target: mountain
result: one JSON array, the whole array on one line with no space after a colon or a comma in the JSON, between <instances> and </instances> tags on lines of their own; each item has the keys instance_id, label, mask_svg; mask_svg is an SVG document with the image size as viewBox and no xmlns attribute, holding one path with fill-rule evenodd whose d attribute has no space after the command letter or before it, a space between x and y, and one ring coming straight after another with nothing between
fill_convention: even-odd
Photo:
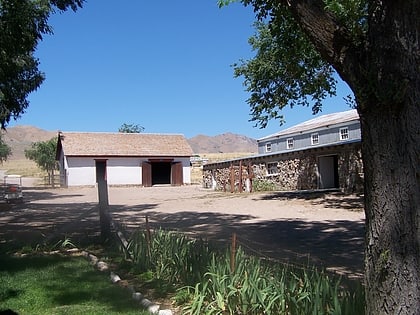
<instances>
[{"instance_id":1,"label":"mountain","mask_svg":"<svg viewBox=\"0 0 420 315\"><path fill-rule=\"evenodd\" d=\"M21 125L8 128L4 131L2 131L2 138L6 144L10 146L12 150L12 156L8 159L14 160L25 159L24 150L30 147L33 142L44 141L50 140L52 138L57 136L58 132L52 131L47 131L33 126Z\"/></svg>"},{"instance_id":2,"label":"mountain","mask_svg":"<svg viewBox=\"0 0 420 315\"><path fill-rule=\"evenodd\" d=\"M257 140L241 135L230 133L224 133L213 137L204 135L198 135L192 138L188 139L188 141L194 153L223 153L244 152L255 153L258 151Z\"/></svg>"},{"instance_id":3,"label":"mountain","mask_svg":"<svg viewBox=\"0 0 420 315\"><path fill-rule=\"evenodd\" d=\"M215 136L198 135L192 138L187 139L194 153L198 154L205 153L236 153L240 152L249 153L257 153L257 140L241 135L230 133L225 133ZM2 138L6 144L10 146L12 150L12 156L8 159L12 160L25 159L24 150L30 147L33 142L46 141L57 136L58 131L47 131L33 126L23 125L18 125L13 127L7 128L7 130L2 132Z\"/></svg>"}]
</instances>

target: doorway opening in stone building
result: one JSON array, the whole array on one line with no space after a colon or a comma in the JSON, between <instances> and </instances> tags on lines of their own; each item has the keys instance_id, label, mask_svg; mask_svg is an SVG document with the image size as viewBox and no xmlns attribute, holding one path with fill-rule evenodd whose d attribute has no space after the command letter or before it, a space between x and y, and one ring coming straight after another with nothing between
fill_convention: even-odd
<instances>
[{"instance_id":1,"label":"doorway opening in stone building","mask_svg":"<svg viewBox=\"0 0 420 315\"><path fill-rule=\"evenodd\" d=\"M338 164L338 155L330 155L328 156L322 156L318 157L318 188L321 189L339 188Z\"/></svg>"}]
</instances>

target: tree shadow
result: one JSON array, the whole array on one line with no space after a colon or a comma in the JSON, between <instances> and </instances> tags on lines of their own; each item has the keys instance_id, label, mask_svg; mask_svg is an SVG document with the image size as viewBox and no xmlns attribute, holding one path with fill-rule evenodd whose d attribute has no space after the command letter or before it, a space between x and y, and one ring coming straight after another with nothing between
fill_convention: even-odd
<instances>
[{"instance_id":1,"label":"tree shadow","mask_svg":"<svg viewBox=\"0 0 420 315\"><path fill-rule=\"evenodd\" d=\"M146 215L148 216L149 224L152 229L164 229L178 231L192 235L199 238L207 239L227 248L230 244L232 234L236 233L238 242L247 252L260 257L298 264L314 264L320 267L324 267L339 273L360 277L363 271L364 231L364 221L333 220L327 221L308 221L292 219L269 221L254 221L256 217L248 215L232 215L219 212L199 212L191 210L173 213L163 213L155 211L139 211L137 216L132 213L116 212L112 213L114 220L127 227L129 233L139 228L144 229Z\"/></svg>"},{"instance_id":2,"label":"tree shadow","mask_svg":"<svg viewBox=\"0 0 420 315\"><path fill-rule=\"evenodd\" d=\"M258 199L263 200L277 200L281 201L294 199L299 200L311 201L312 204L317 205L321 205L327 208L337 208L346 210L363 211L364 203L364 194L346 194L336 190L337 189L331 190L318 190L296 191L290 191L284 192L278 191L265 194L259 197Z\"/></svg>"}]
</instances>

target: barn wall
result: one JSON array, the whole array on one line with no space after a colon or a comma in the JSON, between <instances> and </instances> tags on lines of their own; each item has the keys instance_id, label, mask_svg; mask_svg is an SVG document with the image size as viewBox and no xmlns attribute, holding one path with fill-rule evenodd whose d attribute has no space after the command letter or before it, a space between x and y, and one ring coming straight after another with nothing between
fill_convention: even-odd
<instances>
[{"instance_id":1,"label":"barn wall","mask_svg":"<svg viewBox=\"0 0 420 315\"><path fill-rule=\"evenodd\" d=\"M134 158L105 158L107 161L107 179L108 185L142 185L142 170L141 165L143 161L148 161L148 158ZM92 157L66 157L60 165L60 173L64 178L67 174L67 186L90 186L96 184L96 176L95 159ZM189 158L175 158L174 161L182 163L183 171L183 184L191 184L191 175L190 162Z\"/></svg>"},{"instance_id":2,"label":"barn wall","mask_svg":"<svg viewBox=\"0 0 420 315\"><path fill-rule=\"evenodd\" d=\"M67 164L68 168L66 169L67 177L67 186L77 186L96 185L96 178L95 159L89 158L67 157Z\"/></svg>"}]
</instances>

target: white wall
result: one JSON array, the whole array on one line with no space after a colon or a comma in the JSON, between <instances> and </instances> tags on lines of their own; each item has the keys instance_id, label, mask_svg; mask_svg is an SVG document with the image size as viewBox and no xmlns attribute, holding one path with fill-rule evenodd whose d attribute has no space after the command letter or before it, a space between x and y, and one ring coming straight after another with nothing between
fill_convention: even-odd
<instances>
[{"instance_id":1,"label":"white wall","mask_svg":"<svg viewBox=\"0 0 420 315\"><path fill-rule=\"evenodd\" d=\"M137 158L107 158L107 181L109 185L142 185L142 171L141 166L142 162L148 160ZM65 164L67 175L67 186L79 186L96 185L96 172L95 159L91 157L67 157L64 164ZM191 184L191 171L189 158L174 159L181 162L182 162L183 172L183 180L184 184Z\"/></svg>"},{"instance_id":2,"label":"white wall","mask_svg":"<svg viewBox=\"0 0 420 315\"><path fill-rule=\"evenodd\" d=\"M139 185L142 183L141 179L141 163L139 158L113 158L107 160L107 180L109 185Z\"/></svg>"},{"instance_id":3,"label":"white wall","mask_svg":"<svg viewBox=\"0 0 420 315\"><path fill-rule=\"evenodd\" d=\"M67 157L67 186L75 186L96 185L96 176L95 159L90 158Z\"/></svg>"}]
</instances>

